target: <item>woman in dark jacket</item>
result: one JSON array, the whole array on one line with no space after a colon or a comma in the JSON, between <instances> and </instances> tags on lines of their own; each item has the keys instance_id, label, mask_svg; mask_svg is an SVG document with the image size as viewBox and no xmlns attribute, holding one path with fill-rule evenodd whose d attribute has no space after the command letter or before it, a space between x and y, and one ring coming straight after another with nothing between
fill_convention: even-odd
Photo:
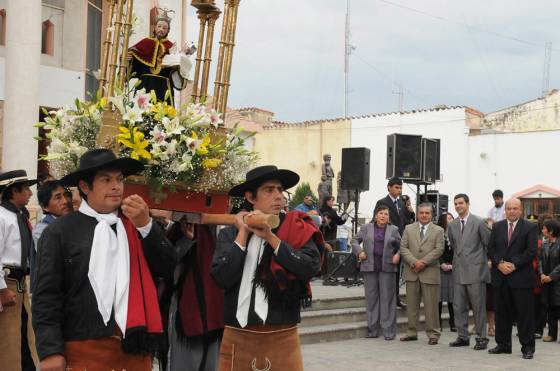
<instances>
[{"instance_id":1,"label":"woman in dark jacket","mask_svg":"<svg viewBox=\"0 0 560 371\"><path fill-rule=\"evenodd\" d=\"M399 251L401 237L398 231L398 227L389 224L389 210L387 206L381 205L375 210L374 221L364 225L352 240L352 250L361 262L360 269L363 275L366 303L366 309L368 329L367 338L377 338L381 329L385 340L393 340L396 335L396 281L397 267L400 257Z\"/></svg>"},{"instance_id":2,"label":"woman in dark jacket","mask_svg":"<svg viewBox=\"0 0 560 371\"><path fill-rule=\"evenodd\" d=\"M558 321L560 318L560 246L558 238L560 234L560 224L556 219L544 220L543 235L546 239L542 245L538 269L540 279L543 286L542 295L543 303L547 309L548 319L548 336L543 337L543 342L552 342L557 340L558 326Z\"/></svg>"},{"instance_id":3,"label":"woman in dark jacket","mask_svg":"<svg viewBox=\"0 0 560 371\"><path fill-rule=\"evenodd\" d=\"M337 226L345 223L346 219L339 216L337 212L333 208L335 198L332 196L326 196L320 209L320 211L323 221L321 227L321 231L323 234L325 241L330 244L334 247L336 240L336 236Z\"/></svg>"},{"instance_id":4,"label":"woman in dark jacket","mask_svg":"<svg viewBox=\"0 0 560 371\"><path fill-rule=\"evenodd\" d=\"M448 307L450 331L455 332L456 330L454 321L453 300L453 287L454 285L452 273L453 251L451 247L447 233L447 224L454 219L453 215L449 213L443 213L439 216L437 224L444 229L444 251L440 258L440 270L441 276L439 310L440 326L442 326L441 316L443 307L443 302L446 302Z\"/></svg>"}]
</instances>

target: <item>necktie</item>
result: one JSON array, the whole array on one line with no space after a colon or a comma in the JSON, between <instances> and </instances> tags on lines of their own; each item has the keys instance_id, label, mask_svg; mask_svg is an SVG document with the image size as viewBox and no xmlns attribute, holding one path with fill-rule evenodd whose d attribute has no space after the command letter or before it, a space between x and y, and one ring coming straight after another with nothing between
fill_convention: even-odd
<instances>
[{"instance_id":1,"label":"necktie","mask_svg":"<svg viewBox=\"0 0 560 371\"><path fill-rule=\"evenodd\" d=\"M398 205L398 200L394 200L394 205L398 212L399 210L400 212Z\"/></svg>"},{"instance_id":2,"label":"necktie","mask_svg":"<svg viewBox=\"0 0 560 371\"><path fill-rule=\"evenodd\" d=\"M464 219L461 219L461 233L463 233L465 224Z\"/></svg>"},{"instance_id":3,"label":"necktie","mask_svg":"<svg viewBox=\"0 0 560 371\"><path fill-rule=\"evenodd\" d=\"M422 241L423 240L425 236L425 226L422 226L420 231L420 235Z\"/></svg>"},{"instance_id":4,"label":"necktie","mask_svg":"<svg viewBox=\"0 0 560 371\"><path fill-rule=\"evenodd\" d=\"M513 232L513 224L514 226L513 222L509 222L508 235L508 247L511 242L511 240Z\"/></svg>"}]
</instances>

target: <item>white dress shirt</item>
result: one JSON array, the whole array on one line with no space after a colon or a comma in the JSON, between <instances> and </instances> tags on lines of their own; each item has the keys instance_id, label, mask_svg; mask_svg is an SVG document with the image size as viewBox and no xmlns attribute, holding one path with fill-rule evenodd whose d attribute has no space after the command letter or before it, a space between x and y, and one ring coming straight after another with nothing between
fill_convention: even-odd
<instances>
[{"instance_id":1,"label":"white dress shirt","mask_svg":"<svg viewBox=\"0 0 560 371\"><path fill-rule=\"evenodd\" d=\"M3 289L7 287L4 277L5 273L3 269L5 266L20 267L21 263L21 238L16 214L1 206L0 207L0 289Z\"/></svg>"},{"instance_id":2,"label":"white dress shirt","mask_svg":"<svg viewBox=\"0 0 560 371\"><path fill-rule=\"evenodd\" d=\"M488 217L492 219L493 219L494 222L502 221L501 220L505 219L505 204L502 204L502 206L498 208L494 206L489 210Z\"/></svg>"}]
</instances>

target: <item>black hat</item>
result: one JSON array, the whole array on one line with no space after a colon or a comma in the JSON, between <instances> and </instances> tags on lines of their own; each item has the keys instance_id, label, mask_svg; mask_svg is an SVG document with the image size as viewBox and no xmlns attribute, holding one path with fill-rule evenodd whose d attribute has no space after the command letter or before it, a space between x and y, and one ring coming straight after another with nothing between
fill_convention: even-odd
<instances>
[{"instance_id":1,"label":"black hat","mask_svg":"<svg viewBox=\"0 0 560 371\"><path fill-rule=\"evenodd\" d=\"M8 171L0 174L0 192L13 185L22 183L26 183L30 186L37 183L37 179L28 179L27 174L25 170L14 170L12 171Z\"/></svg>"},{"instance_id":2,"label":"black hat","mask_svg":"<svg viewBox=\"0 0 560 371\"><path fill-rule=\"evenodd\" d=\"M103 168L107 168L120 169L125 177L131 175L136 174L142 171L144 166L140 161L130 158L117 158L113 152L107 149L94 149L86 152L80 157L79 168L75 171L63 177L60 181L63 186L77 186L80 180L84 179L89 174Z\"/></svg>"},{"instance_id":3,"label":"black hat","mask_svg":"<svg viewBox=\"0 0 560 371\"><path fill-rule=\"evenodd\" d=\"M299 183L299 175L292 171L284 169L279 169L275 166L271 165L255 167L247 173L245 182L234 187L229 191L229 195L235 197L243 197L246 191L253 191L266 181L271 180L276 180L280 181L284 189L288 189Z\"/></svg>"}]
</instances>

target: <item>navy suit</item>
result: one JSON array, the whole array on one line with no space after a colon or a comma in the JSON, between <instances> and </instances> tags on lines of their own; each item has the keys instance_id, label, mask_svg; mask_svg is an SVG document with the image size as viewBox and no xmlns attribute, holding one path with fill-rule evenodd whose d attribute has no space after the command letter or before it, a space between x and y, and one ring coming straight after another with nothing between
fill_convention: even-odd
<instances>
[{"instance_id":1,"label":"navy suit","mask_svg":"<svg viewBox=\"0 0 560 371\"><path fill-rule=\"evenodd\" d=\"M506 219L494 224L488 246L488 254L492 262L491 276L495 302L496 324L496 333L495 338L498 345L511 350L511 339L512 323L516 321L522 350L534 350L535 344L534 299L532 290L536 282L536 274L533 269L532 263L537 251L537 225L523 219L519 219L508 245L508 229L509 221ZM512 262L515 266L515 270L506 276L497 268L500 262Z\"/></svg>"}]
</instances>

